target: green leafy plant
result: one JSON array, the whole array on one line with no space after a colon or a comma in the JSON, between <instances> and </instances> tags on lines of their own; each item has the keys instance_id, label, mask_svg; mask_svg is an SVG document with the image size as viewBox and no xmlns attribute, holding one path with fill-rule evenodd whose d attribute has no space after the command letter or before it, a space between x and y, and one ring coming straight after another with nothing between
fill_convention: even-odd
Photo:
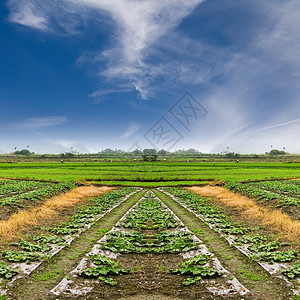
<instances>
[{"instance_id":1,"label":"green leafy plant","mask_svg":"<svg viewBox=\"0 0 300 300\"><path fill-rule=\"evenodd\" d=\"M18 243L13 244L17 246L18 246L23 250L29 252L47 252L51 250L53 248L49 245L45 244L34 244L24 240L22 240Z\"/></svg>"},{"instance_id":2,"label":"green leafy plant","mask_svg":"<svg viewBox=\"0 0 300 300\"><path fill-rule=\"evenodd\" d=\"M283 252L278 251L270 252L266 252L255 255L252 256L257 259L271 262L287 262L292 261L296 256L297 258L298 254L295 250L291 250L287 251L283 251Z\"/></svg>"},{"instance_id":3,"label":"green leafy plant","mask_svg":"<svg viewBox=\"0 0 300 300\"><path fill-rule=\"evenodd\" d=\"M6 250L2 252L2 256L8 260L8 261L15 262L27 262L38 261L47 257L46 255L35 252L20 251L18 252L16 251Z\"/></svg>"},{"instance_id":4,"label":"green leafy plant","mask_svg":"<svg viewBox=\"0 0 300 300\"><path fill-rule=\"evenodd\" d=\"M54 235L48 235L40 234L42 235L37 235L33 237L33 240L41 244L53 244L64 245L65 239L62 237L61 237Z\"/></svg>"},{"instance_id":5,"label":"green leafy plant","mask_svg":"<svg viewBox=\"0 0 300 300\"><path fill-rule=\"evenodd\" d=\"M11 278L17 274L18 274L18 271L8 266L4 262L0 262L0 275L6 278L6 279L10 279Z\"/></svg>"},{"instance_id":6,"label":"green leafy plant","mask_svg":"<svg viewBox=\"0 0 300 300\"><path fill-rule=\"evenodd\" d=\"M198 255L182 263L181 264L178 269L170 269L169 272L173 274L188 275L193 275L197 277L195 277L186 279L183 283L185 285L189 285L203 278L214 277L220 276L220 275L219 271L211 268L207 268L202 265L204 265L209 261L210 257L210 255L202 254L204 255Z\"/></svg>"},{"instance_id":7,"label":"green leafy plant","mask_svg":"<svg viewBox=\"0 0 300 300\"><path fill-rule=\"evenodd\" d=\"M291 279L298 277L300 277L300 262L297 262L295 263L290 267L282 271L282 273L286 276Z\"/></svg>"},{"instance_id":8,"label":"green leafy plant","mask_svg":"<svg viewBox=\"0 0 300 300\"><path fill-rule=\"evenodd\" d=\"M274 251L278 249L282 246L285 245L289 245L286 243L282 243L277 240L276 240L266 244L254 244L248 247L248 248L250 251L259 252L269 252Z\"/></svg>"},{"instance_id":9,"label":"green leafy plant","mask_svg":"<svg viewBox=\"0 0 300 300\"><path fill-rule=\"evenodd\" d=\"M150 197L139 202L137 208L133 211L128 214L125 220L123 220L119 225L125 228L144 229L167 229L179 227L181 226L181 223L176 219L172 213L165 208L160 201L159 201Z\"/></svg>"},{"instance_id":10,"label":"green leafy plant","mask_svg":"<svg viewBox=\"0 0 300 300\"><path fill-rule=\"evenodd\" d=\"M130 272L131 271L130 269L126 269L120 268L120 265L116 262L115 262L108 258L102 255L99 255L95 254L90 256L91 261L98 266L93 268L88 268L84 270L80 273L80 276L89 277L95 277L103 281L108 284L113 285L117 284L118 283L111 278L104 277L107 275L113 275L126 274Z\"/></svg>"}]
</instances>

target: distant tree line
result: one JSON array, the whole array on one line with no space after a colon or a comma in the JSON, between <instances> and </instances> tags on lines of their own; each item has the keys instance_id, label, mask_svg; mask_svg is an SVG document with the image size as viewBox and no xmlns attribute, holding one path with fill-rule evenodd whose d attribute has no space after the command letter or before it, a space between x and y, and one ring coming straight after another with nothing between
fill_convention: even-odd
<instances>
[{"instance_id":1,"label":"distant tree line","mask_svg":"<svg viewBox=\"0 0 300 300\"><path fill-rule=\"evenodd\" d=\"M36 153L32 152L31 152L27 149L22 149L24 150L19 150L14 152L15 155L33 155Z\"/></svg>"},{"instance_id":2,"label":"distant tree line","mask_svg":"<svg viewBox=\"0 0 300 300\"><path fill-rule=\"evenodd\" d=\"M168 151L164 149L157 150L155 149L149 148L141 150L142 149L136 149L132 151L126 151L119 149L106 148L102 150L95 154L82 154L75 150L70 152L66 152L56 155L62 158L72 158L79 155L88 156L95 155L113 157L126 155L133 156L137 156L141 157L146 161L153 161L157 160L158 156L171 156L175 157L180 156L196 156L200 155L207 156L214 156L218 155L224 157L235 159L244 156L238 153L225 151L221 153L213 154L206 154L192 148L186 149L180 149L173 152ZM26 149L16 151L12 154L26 156L32 156L36 154ZM265 155L270 156L283 155L288 154L284 151L274 149L269 152L266 152ZM251 155L256 159L260 156L256 154ZM251 156L249 153L245 156ZM43 155L46 156L46 154Z\"/></svg>"},{"instance_id":3,"label":"distant tree line","mask_svg":"<svg viewBox=\"0 0 300 300\"><path fill-rule=\"evenodd\" d=\"M274 149L269 152L264 153L267 155L284 155L287 153L284 151L282 151L275 149Z\"/></svg>"}]
</instances>

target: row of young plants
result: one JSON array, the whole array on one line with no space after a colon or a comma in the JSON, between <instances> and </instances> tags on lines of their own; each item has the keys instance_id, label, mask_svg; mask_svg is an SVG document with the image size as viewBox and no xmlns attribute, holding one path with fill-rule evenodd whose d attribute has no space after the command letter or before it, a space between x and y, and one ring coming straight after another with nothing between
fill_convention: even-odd
<instances>
[{"instance_id":1,"label":"row of young plants","mask_svg":"<svg viewBox=\"0 0 300 300\"><path fill-rule=\"evenodd\" d=\"M76 236L87 228L88 228L107 212L122 201L124 197L136 190L135 188L122 188L100 196L92 198L89 203L89 205L81 208L66 222L61 223L49 228L44 227L40 227L41 233L34 236L28 236L28 240L22 240L18 242L7 244L8 248L1 252L1 256L6 262L1 262L0 267L0 276L7 278L10 278L18 273L18 265L14 264L15 270L8 265L7 262L13 263L25 263L29 264L35 262L39 262L51 257L55 253L56 253L71 242Z\"/></svg>"},{"instance_id":2,"label":"row of young plants","mask_svg":"<svg viewBox=\"0 0 300 300\"><path fill-rule=\"evenodd\" d=\"M152 197L155 196L149 193L126 215L124 219L120 220L116 227L122 229L122 231L112 231L106 235L106 241L103 246L103 249L121 253L144 253L148 252L161 253L175 253L186 252L197 248L193 238L193 233L186 231L167 231L171 229L177 229L184 226L161 202L161 201ZM152 232L149 234L149 229Z\"/></svg>"},{"instance_id":3,"label":"row of young plants","mask_svg":"<svg viewBox=\"0 0 300 300\"><path fill-rule=\"evenodd\" d=\"M279 181L275 180L277 181L270 181L256 182L255 185L264 189L270 190L276 192L284 194L288 194L294 196L300 196L300 181L298 180L283 180Z\"/></svg>"},{"instance_id":4,"label":"row of young plants","mask_svg":"<svg viewBox=\"0 0 300 300\"><path fill-rule=\"evenodd\" d=\"M103 249L124 254L135 253L179 253L197 249L197 247L194 242L193 235L189 232L185 231L179 232L174 232L162 231L158 233L151 235L142 233L138 231L134 231L124 232L115 231L108 234L107 235L106 243L104 244Z\"/></svg>"},{"instance_id":5,"label":"row of young plants","mask_svg":"<svg viewBox=\"0 0 300 300\"><path fill-rule=\"evenodd\" d=\"M176 254L188 252L192 250L197 250L198 246L194 236L191 232L184 230L179 230L184 226L179 219L164 206L160 200L153 198L154 194L150 193L146 196L115 226L117 230L113 230L105 235L105 241L101 247L104 251L108 250L115 253L127 254L164 253ZM168 272L174 274L188 275L193 277L188 277L182 284L189 285L203 278L215 277L222 275L216 270L203 265L208 265L210 259L210 255L198 255L181 264L178 269L169 269ZM79 275L84 276L95 277L111 285L118 283L112 278L106 277L107 265L103 265L101 257L101 266L86 269ZM127 273L132 271L128 269L120 271L120 266L117 265L117 272ZM120 274L115 272L109 266L110 274ZM93 254L90 258L95 265Z\"/></svg>"},{"instance_id":6,"label":"row of young plants","mask_svg":"<svg viewBox=\"0 0 300 300\"><path fill-rule=\"evenodd\" d=\"M126 274L131 272L131 269L127 269L121 268L120 264L117 262L110 259L103 255L96 254L92 254L88 256L93 266L85 269L80 273L80 276L90 278L96 278L112 286L116 285L117 281L112 278L107 276Z\"/></svg>"},{"instance_id":7,"label":"row of young plants","mask_svg":"<svg viewBox=\"0 0 300 300\"><path fill-rule=\"evenodd\" d=\"M0 180L0 196L1 198L9 195L24 192L31 190L37 189L41 187L43 187L47 185L47 183L33 181L13 180Z\"/></svg>"},{"instance_id":8,"label":"row of young plants","mask_svg":"<svg viewBox=\"0 0 300 300\"><path fill-rule=\"evenodd\" d=\"M174 228L182 226L181 222L177 219L175 219L173 214L164 207L161 202L155 199L151 198L147 198L144 200L139 202L134 210L129 213L126 217L126 219L122 220L118 225L124 228L145 229L149 230L153 229Z\"/></svg>"},{"instance_id":9,"label":"row of young plants","mask_svg":"<svg viewBox=\"0 0 300 300\"><path fill-rule=\"evenodd\" d=\"M231 220L231 218L224 213L221 208L213 206L209 200L184 190L176 188L163 188L169 195L177 197L174 199L179 201L179 203L183 205L202 218L209 226L213 226L221 233L226 236L230 236L234 241L234 245L239 246L244 245L250 254L250 257L260 262L277 263L285 263L295 261L299 254L298 250L293 245L293 243L288 243L282 242L278 239L274 240L273 236L267 236L256 233L259 228L250 228ZM283 274L291 278L299 276L299 262L297 262L287 270L282 270Z\"/></svg>"},{"instance_id":10,"label":"row of young plants","mask_svg":"<svg viewBox=\"0 0 300 300\"><path fill-rule=\"evenodd\" d=\"M281 202L276 207L300 206L300 186L298 181L263 181L265 182L248 183L228 182L225 186L226 189L243 194L247 196L252 197L256 199L261 199L265 201L273 200L277 199Z\"/></svg>"},{"instance_id":11,"label":"row of young plants","mask_svg":"<svg viewBox=\"0 0 300 300\"><path fill-rule=\"evenodd\" d=\"M7 196L0 198L0 206L23 207L22 200L29 200L34 201L43 200L50 197L57 195L62 192L66 192L76 187L72 182L54 183L48 183L32 182L26 181L15 185L14 183L12 184L8 183L7 189L6 185L2 185L4 191L11 193L18 192L14 195Z\"/></svg>"}]
</instances>

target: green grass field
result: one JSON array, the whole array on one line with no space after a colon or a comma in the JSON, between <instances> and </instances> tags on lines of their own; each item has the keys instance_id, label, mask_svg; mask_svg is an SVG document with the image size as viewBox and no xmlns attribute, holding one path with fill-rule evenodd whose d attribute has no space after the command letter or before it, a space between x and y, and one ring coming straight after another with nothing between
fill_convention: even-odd
<instances>
[{"instance_id":1,"label":"green grass field","mask_svg":"<svg viewBox=\"0 0 300 300\"><path fill-rule=\"evenodd\" d=\"M281 178L296 178L300 177L300 163L294 163L216 163L215 167L212 163L204 162L200 163L156 162L157 163L137 162L128 162L108 163L97 162L95 163L88 163L86 167L83 163L11 163L13 164L4 163L0 164L0 178L17 178L56 181L91 181L96 183L114 185L147 186L176 185L184 185L205 183L208 181L244 181L259 180Z\"/></svg>"}]
</instances>

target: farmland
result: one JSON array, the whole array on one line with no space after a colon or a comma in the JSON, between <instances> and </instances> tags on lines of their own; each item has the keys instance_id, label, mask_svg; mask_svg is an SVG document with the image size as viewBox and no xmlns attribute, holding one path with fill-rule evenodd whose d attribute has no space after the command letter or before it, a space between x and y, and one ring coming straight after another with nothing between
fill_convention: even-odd
<instances>
[{"instance_id":1,"label":"farmland","mask_svg":"<svg viewBox=\"0 0 300 300\"><path fill-rule=\"evenodd\" d=\"M1 299L65 299L70 297L83 299L178 299L299 299L300 290L299 251L300 226L299 213L300 196L299 165L286 163L241 163L219 162L214 165L207 162L159 162L153 163L131 162L110 162L66 163L20 163L0 165L0 215L1 257L0 261Z\"/></svg>"},{"instance_id":2,"label":"farmland","mask_svg":"<svg viewBox=\"0 0 300 300\"><path fill-rule=\"evenodd\" d=\"M221 162L214 163L210 162L152 162L154 163L127 161L129 162L91 162L86 164L69 162L63 163L24 163L0 164L0 178L19 178L36 180L55 181L73 181L90 182L107 185L153 186L160 186L173 185L177 181L176 185L191 185L213 181L239 181L260 180L282 178L295 178L299 177L300 163L247 163Z\"/></svg>"}]
</instances>

